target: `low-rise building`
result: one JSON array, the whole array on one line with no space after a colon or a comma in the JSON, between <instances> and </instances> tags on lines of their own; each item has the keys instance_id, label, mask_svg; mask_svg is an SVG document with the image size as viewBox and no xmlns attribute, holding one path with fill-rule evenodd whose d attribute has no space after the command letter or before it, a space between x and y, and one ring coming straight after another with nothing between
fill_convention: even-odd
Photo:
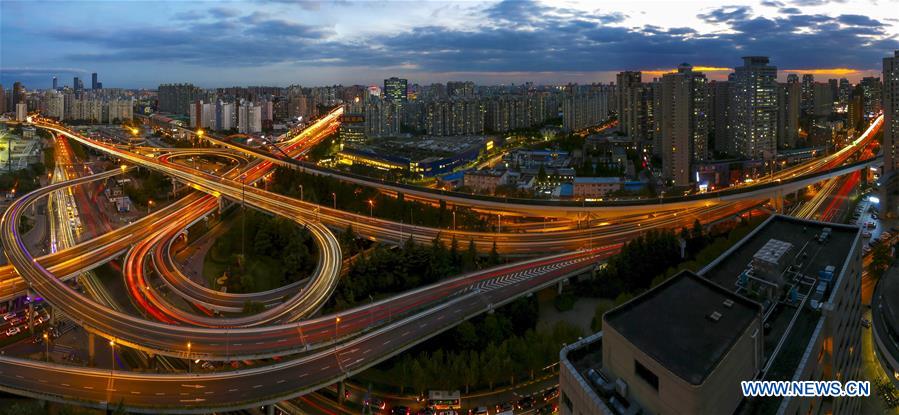
<instances>
[{"instance_id":1,"label":"low-rise building","mask_svg":"<svg viewBox=\"0 0 899 415\"><path fill-rule=\"evenodd\" d=\"M573 188L572 190L574 199L592 199L604 197L610 193L621 190L624 182L620 177L575 177L573 181Z\"/></svg>"},{"instance_id":2,"label":"low-rise building","mask_svg":"<svg viewBox=\"0 0 899 415\"><path fill-rule=\"evenodd\" d=\"M506 184L506 179L508 175L508 171L502 170L475 170L465 172L463 180L463 185L478 193L487 193L491 194L495 193L497 187Z\"/></svg>"},{"instance_id":3,"label":"low-rise building","mask_svg":"<svg viewBox=\"0 0 899 415\"><path fill-rule=\"evenodd\" d=\"M860 412L860 398L840 397L743 397L741 382L753 380L776 381L864 380L860 377L861 231L855 226L824 223L774 215L696 274L686 270L604 315L602 331L563 348L560 355L560 410L562 415L611 414L737 414L772 413L783 414L828 413L851 414ZM747 273L759 276L774 274L783 285L782 294L770 297L748 282Z\"/></svg>"}]
</instances>

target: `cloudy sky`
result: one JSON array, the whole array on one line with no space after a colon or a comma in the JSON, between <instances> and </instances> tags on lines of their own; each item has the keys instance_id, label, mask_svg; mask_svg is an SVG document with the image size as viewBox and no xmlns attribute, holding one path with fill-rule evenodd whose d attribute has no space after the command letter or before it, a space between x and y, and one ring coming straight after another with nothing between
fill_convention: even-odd
<instances>
[{"instance_id":1,"label":"cloudy sky","mask_svg":"<svg viewBox=\"0 0 899 415\"><path fill-rule=\"evenodd\" d=\"M899 47L899 0L774 0L758 1L650 0L449 2L443 1L220 1L29 1L1 0L0 5L0 81L7 87L18 79L31 88L46 88L57 75L62 85L71 85L73 75L89 79L90 72L98 72L105 87L152 88L164 82L190 82L203 87L242 85L273 85L380 84L385 77L397 75L419 83L470 80L485 84L520 83L609 82L619 70L665 71L683 61L706 68L712 78L722 78L746 55L767 55L782 72L815 70L819 78L847 77L853 80L880 72L881 58Z\"/></svg>"}]
</instances>

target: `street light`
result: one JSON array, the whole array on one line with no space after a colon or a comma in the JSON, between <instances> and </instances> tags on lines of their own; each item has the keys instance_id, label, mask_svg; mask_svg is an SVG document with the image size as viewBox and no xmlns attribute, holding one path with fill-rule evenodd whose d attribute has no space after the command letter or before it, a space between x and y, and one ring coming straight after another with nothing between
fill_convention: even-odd
<instances>
[{"instance_id":1,"label":"street light","mask_svg":"<svg viewBox=\"0 0 899 415\"><path fill-rule=\"evenodd\" d=\"M336 194L337 193L333 192L330 194L332 195L333 203L333 207L335 210L337 209Z\"/></svg>"},{"instance_id":2,"label":"street light","mask_svg":"<svg viewBox=\"0 0 899 415\"><path fill-rule=\"evenodd\" d=\"M303 201L304 199L304 187L301 183L299 186L300 194L300 200Z\"/></svg>"},{"instance_id":3,"label":"street light","mask_svg":"<svg viewBox=\"0 0 899 415\"><path fill-rule=\"evenodd\" d=\"M45 345L45 361L49 362L49 336L47 332L43 332L43 337Z\"/></svg>"},{"instance_id":4,"label":"street light","mask_svg":"<svg viewBox=\"0 0 899 415\"><path fill-rule=\"evenodd\" d=\"M455 233L456 230L456 212L454 209L452 212L453 226L452 228Z\"/></svg>"},{"instance_id":5,"label":"street light","mask_svg":"<svg viewBox=\"0 0 899 415\"><path fill-rule=\"evenodd\" d=\"M153 200L148 200L147 211L148 216L151 212L151 208L154 203Z\"/></svg>"},{"instance_id":6,"label":"street light","mask_svg":"<svg viewBox=\"0 0 899 415\"><path fill-rule=\"evenodd\" d=\"M370 210L370 217L373 217L373 201L374 200L370 199L366 202L369 204Z\"/></svg>"},{"instance_id":7,"label":"street light","mask_svg":"<svg viewBox=\"0 0 899 415\"><path fill-rule=\"evenodd\" d=\"M187 343L188 355L187 354L188 362L188 370L190 374L191 372L191 349L192 345L191 342L189 342Z\"/></svg>"}]
</instances>

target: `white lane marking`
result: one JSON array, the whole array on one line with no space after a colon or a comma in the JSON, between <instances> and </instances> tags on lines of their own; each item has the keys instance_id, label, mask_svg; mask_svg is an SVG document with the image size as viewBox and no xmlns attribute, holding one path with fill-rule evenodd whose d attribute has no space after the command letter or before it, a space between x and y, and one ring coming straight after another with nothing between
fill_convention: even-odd
<instances>
[{"instance_id":1,"label":"white lane marking","mask_svg":"<svg viewBox=\"0 0 899 415\"><path fill-rule=\"evenodd\" d=\"M82 388L92 390L95 388L91 386L85 386Z\"/></svg>"},{"instance_id":2,"label":"white lane marking","mask_svg":"<svg viewBox=\"0 0 899 415\"><path fill-rule=\"evenodd\" d=\"M287 380L283 379L278 380L276 383L279 384L283 383Z\"/></svg>"},{"instance_id":3,"label":"white lane marking","mask_svg":"<svg viewBox=\"0 0 899 415\"><path fill-rule=\"evenodd\" d=\"M299 378L300 378L304 377L308 375L308 373L304 373L300 375Z\"/></svg>"},{"instance_id":4,"label":"white lane marking","mask_svg":"<svg viewBox=\"0 0 899 415\"><path fill-rule=\"evenodd\" d=\"M326 370L331 366L327 365L323 367L319 370L323 371Z\"/></svg>"},{"instance_id":5,"label":"white lane marking","mask_svg":"<svg viewBox=\"0 0 899 415\"><path fill-rule=\"evenodd\" d=\"M166 394L163 392L158 392L154 394L157 396L163 396Z\"/></svg>"},{"instance_id":6,"label":"white lane marking","mask_svg":"<svg viewBox=\"0 0 899 415\"><path fill-rule=\"evenodd\" d=\"M366 354L370 352L370 349L367 349L363 351L363 354Z\"/></svg>"},{"instance_id":7,"label":"white lane marking","mask_svg":"<svg viewBox=\"0 0 899 415\"><path fill-rule=\"evenodd\" d=\"M262 385L260 384L259 384L252 386L253 389L257 389L262 387Z\"/></svg>"},{"instance_id":8,"label":"white lane marking","mask_svg":"<svg viewBox=\"0 0 899 415\"><path fill-rule=\"evenodd\" d=\"M70 385L66 383L61 383L61 386L69 387Z\"/></svg>"},{"instance_id":9,"label":"white lane marking","mask_svg":"<svg viewBox=\"0 0 899 415\"><path fill-rule=\"evenodd\" d=\"M239 390L236 388L232 389L229 389L228 392L235 392Z\"/></svg>"},{"instance_id":10,"label":"white lane marking","mask_svg":"<svg viewBox=\"0 0 899 415\"><path fill-rule=\"evenodd\" d=\"M132 391L130 393L135 395L139 395L142 393L138 391Z\"/></svg>"}]
</instances>

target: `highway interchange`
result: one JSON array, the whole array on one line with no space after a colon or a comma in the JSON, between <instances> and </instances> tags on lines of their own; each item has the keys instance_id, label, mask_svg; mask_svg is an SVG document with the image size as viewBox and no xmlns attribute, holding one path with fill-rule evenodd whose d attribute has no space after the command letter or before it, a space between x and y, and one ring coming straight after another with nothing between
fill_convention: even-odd
<instances>
[{"instance_id":1,"label":"highway interchange","mask_svg":"<svg viewBox=\"0 0 899 415\"><path fill-rule=\"evenodd\" d=\"M592 219L588 228L500 234L456 231L415 226L362 216L282 196L250 185L276 163L244 147L241 157L221 150L209 150L210 155L250 159L240 175L229 173L218 176L169 162L166 157L151 157L83 137L57 125L38 122L37 125L139 166L158 170L209 194L194 192L140 220L59 252L39 258L32 257L16 230L17 217L32 203L51 192L114 176L121 171L110 171L47 186L17 200L0 220L0 238L15 269L0 268L0 291L12 296L26 288L41 294L57 310L114 343L151 353L191 359L224 360L292 355L278 363L241 371L195 374L144 374L75 367L0 356L0 388L18 394L101 407L122 403L130 410L140 412L207 412L276 402L335 382L383 360L474 315L593 268L597 262L615 253L622 243L651 228L679 228L700 219L706 222L732 216L765 202L756 195L727 200L723 198L694 200L685 209L682 200L670 204L652 201L653 218L634 215L620 222ZM211 308L231 312L240 300L190 283L170 258L171 244L187 226L217 208L222 197L295 220L317 235L320 263L314 274L291 300L278 304L284 293L295 292L298 286L263 294L261 300L274 305L257 316L223 319L179 311L153 292L141 275L150 260L168 286L187 300ZM467 274L334 315L302 319L315 313L337 283L341 261L340 248L328 227L344 227L349 223L360 234L376 240L394 242L411 237L424 243L435 238L473 240L482 250L496 243L502 252L514 254L563 253ZM102 263L127 251L125 270L136 290L131 296L146 299L155 321L124 314L87 299L61 279ZM823 171L833 172L871 138L880 118L859 140L836 154L770 176L768 184L775 185ZM331 132L339 111L334 111L283 147L292 156L302 153L306 139ZM490 210L495 202L467 201L469 205ZM613 217L617 210L606 211L599 205L589 208ZM854 170L868 165L855 163Z\"/></svg>"}]
</instances>

